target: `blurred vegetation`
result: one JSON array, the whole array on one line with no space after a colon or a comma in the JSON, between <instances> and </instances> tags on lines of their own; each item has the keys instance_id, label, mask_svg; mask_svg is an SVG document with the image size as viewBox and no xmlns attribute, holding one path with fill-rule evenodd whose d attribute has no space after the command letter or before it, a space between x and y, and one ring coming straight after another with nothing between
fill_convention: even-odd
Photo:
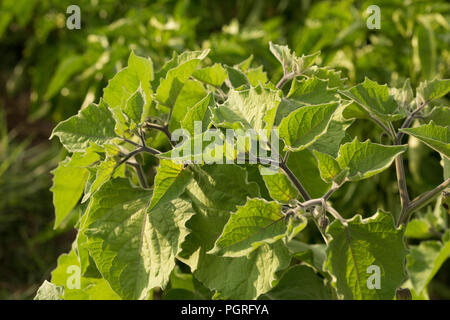
<instances>
[{"instance_id":1,"label":"blurred vegetation","mask_svg":"<svg viewBox=\"0 0 450 320\"><path fill-rule=\"evenodd\" d=\"M351 84L362 81L366 76L379 82L399 86L409 77L414 88L422 79L449 78L450 54L450 4L446 1L401 0L371 1L291 1L285 0L253 1L244 0L220 1L159 0L155 1L81 0L75 2L81 9L81 30L66 29L66 9L74 0L1 0L0 6L0 299L30 298L38 286L54 267L57 255L69 249L74 235L64 229L53 231L53 209L50 189L51 183L50 172L64 156L59 146L47 141L54 124L72 115L91 102L98 100L109 79L124 66L131 50L139 55L151 57L157 70L175 52L211 47L209 59L234 65L253 55L255 61L262 64L269 74L278 79L282 71L268 50L268 41L289 45L299 54L308 54L320 50L322 63L340 69ZM397 205L395 173L392 169L372 179L349 185L338 192L341 200L335 204L337 209L349 206L360 213L372 214L378 207L393 208ZM407 156L419 163L427 160L427 168L409 166L407 174L413 196L440 183L442 172L438 155L419 145L411 148ZM430 297L450 299L449 274L450 266L447 261L431 286ZM384 138L371 123L361 121L350 129L355 135L370 136L373 142ZM367 7L374 4L381 8L381 30L371 30L366 27Z\"/></svg>"}]
</instances>

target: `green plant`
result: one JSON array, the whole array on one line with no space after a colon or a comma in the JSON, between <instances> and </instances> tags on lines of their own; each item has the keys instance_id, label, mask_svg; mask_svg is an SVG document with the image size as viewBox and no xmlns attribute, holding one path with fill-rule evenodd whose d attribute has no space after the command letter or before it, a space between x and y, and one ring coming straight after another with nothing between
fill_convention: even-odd
<instances>
[{"instance_id":1,"label":"green plant","mask_svg":"<svg viewBox=\"0 0 450 320\"><path fill-rule=\"evenodd\" d=\"M78 234L71 251L61 256L49 282L44 282L35 299L147 299L151 298L278 299L392 299L407 286L415 299L427 296L426 286L449 255L450 235L445 211L438 201L433 212L411 220L411 215L436 199L449 185L449 108L439 106L450 89L450 80L423 81L414 92L407 80L402 88L389 88L368 79L350 89L339 71L315 64L320 52L299 57L287 47L270 43L270 51L282 65L283 75L275 85L261 68L251 68L251 59L234 66L204 63L209 50L178 53L155 73L151 60L131 54L127 66L111 79L98 104L90 104L74 116L58 124L53 133L71 154L55 169L52 189L56 214L55 227L76 216ZM344 187L375 176L389 168L393 162L395 166L400 198L400 210L380 209L362 215L335 209L336 193ZM404 142L405 135L414 137L441 154L444 171L444 182L412 199L406 179L403 156L409 148ZM372 121L382 133L380 144L352 137L348 129L360 121ZM271 145L261 135L250 139L269 155L263 158L246 144L240 149L229 148L248 129L261 130L271 139ZM438 239L424 241L407 249L407 239L420 237L422 231ZM175 133L181 128L190 134L180 142ZM226 129L234 129L233 140L226 139ZM273 140L283 147L277 151ZM218 164L228 160L233 164Z\"/></svg>"}]
</instances>

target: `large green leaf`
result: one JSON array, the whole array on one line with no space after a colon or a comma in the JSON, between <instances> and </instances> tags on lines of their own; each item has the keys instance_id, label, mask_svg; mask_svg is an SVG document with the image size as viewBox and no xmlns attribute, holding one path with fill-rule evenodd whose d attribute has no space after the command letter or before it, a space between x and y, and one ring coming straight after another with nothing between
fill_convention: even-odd
<instances>
[{"instance_id":1,"label":"large green leaf","mask_svg":"<svg viewBox=\"0 0 450 320\"><path fill-rule=\"evenodd\" d=\"M99 155L93 152L87 152L86 154L78 153L74 153L72 157L67 157L64 161L60 162L57 168L52 172L53 176L53 183L51 190L53 193L53 202L55 209L55 222L54 227L57 228L66 218L78 202L82 194L89 175L88 167L100 159Z\"/></svg>"},{"instance_id":2,"label":"large green leaf","mask_svg":"<svg viewBox=\"0 0 450 320\"><path fill-rule=\"evenodd\" d=\"M431 81L425 81L420 83L417 89L417 96L424 102L429 102L444 96L450 91L450 79L446 79L438 80L440 79L435 79Z\"/></svg>"},{"instance_id":3,"label":"large green leaf","mask_svg":"<svg viewBox=\"0 0 450 320\"><path fill-rule=\"evenodd\" d=\"M209 93L206 97L190 108L186 113L181 123L182 128L188 131L191 136L205 131L208 127L211 121L210 119L211 113L209 108L214 106L215 102L212 93ZM201 132L195 132L195 123L196 121L200 122L202 126L197 129L201 129Z\"/></svg>"},{"instance_id":4,"label":"large green leaf","mask_svg":"<svg viewBox=\"0 0 450 320\"><path fill-rule=\"evenodd\" d=\"M331 297L330 289L325 286L324 280L317 275L312 268L304 265L295 265L284 272L276 286L268 292L260 297L260 300L329 300L333 297Z\"/></svg>"},{"instance_id":5,"label":"large green leaf","mask_svg":"<svg viewBox=\"0 0 450 320\"><path fill-rule=\"evenodd\" d=\"M169 130L172 131L180 127L180 121L184 119L188 110L194 106L202 100L207 94L201 83L197 81L191 80L187 80L179 93L175 103L173 107L171 118L169 124Z\"/></svg>"},{"instance_id":6,"label":"large green leaf","mask_svg":"<svg viewBox=\"0 0 450 320\"><path fill-rule=\"evenodd\" d=\"M379 210L375 215L367 219L362 219L360 215L356 215L344 225L337 219L328 227L327 232L331 235L332 239L329 243L327 251L328 257L326 264L327 268L334 278L338 294L345 299L394 299L396 288L402 284L405 279L404 264L407 251L403 239L403 230L395 228L392 216ZM376 286L376 272L379 267L379 287Z\"/></svg>"},{"instance_id":7,"label":"large green leaf","mask_svg":"<svg viewBox=\"0 0 450 320\"><path fill-rule=\"evenodd\" d=\"M276 279L276 272L284 269L289 266L291 258L283 242L279 241L271 245L265 244L261 246L253 252L247 257L232 258L228 257L220 257L206 254L201 250L195 254L198 256L198 262L193 275L205 285L212 290L216 290L221 298L238 299L248 300L255 299L272 288L272 284Z\"/></svg>"},{"instance_id":8,"label":"large green leaf","mask_svg":"<svg viewBox=\"0 0 450 320\"><path fill-rule=\"evenodd\" d=\"M179 64L168 71L165 77L160 82L159 86L156 91L156 98L160 104L164 105L171 108L174 107L179 95L183 88L186 82L192 74L202 59L206 57L209 52L209 49L201 52L201 53L192 55L191 59L186 59L181 60Z\"/></svg>"},{"instance_id":9,"label":"large green leaf","mask_svg":"<svg viewBox=\"0 0 450 320\"><path fill-rule=\"evenodd\" d=\"M206 254L214 245L228 220L231 212L235 211L237 206L245 203L248 197L252 198L259 196L257 184L247 182L247 174L243 169L234 165L211 165L200 168L195 167L194 178L185 190L192 200L196 214L187 224L188 228L192 230L183 244L183 251L178 258L189 265L195 277L212 290L217 290L221 296L234 299L253 299L269 290L275 277L275 272L288 266L290 257L284 244L278 242L272 245L262 245L247 257L231 258Z\"/></svg>"},{"instance_id":10,"label":"large green leaf","mask_svg":"<svg viewBox=\"0 0 450 320\"><path fill-rule=\"evenodd\" d=\"M183 169L183 164L177 164L169 160L161 159L160 162L154 182L154 189L150 204L149 209L152 209L157 203L166 199L171 199L175 198L185 191L184 189L188 183L192 176L191 172Z\"/></svg>"},{"instance_id":11,"label":"large green leaf","mask_svg":"<svg viewBox=\"0 0 450 320\"><path fill-rule=\"evenodd\" d=\"M431 113L427 115L426 120L431 121L431 120L437 125L445 127L449 127L450 125L450 107L434 107L431 112Z\"/></svg>"},{"instance_id":12,"label":"large green leaf","mask_svg":"<svg viewBox=\"0 0 450 320\"><path fill-rule=\"evenodd\" d=\"M54 129L50 138L50 139L57 135L61 142L68 151L73 152L83 152L89 147L90 143L94 143L98 145L103 145L112 141L117 136L114 130L115 125L115 121L111 112L103 101L102 99L99 105L91 104L77 114L64 121L60 122Z\"/></svg>"},{"instance_id":13,"label":"large green leaf","mask_svg":"<svg viewBox=\"0 0 450 320\"><path fill-rule=\"evenodd\" d=\"M431 120L429 124L428 124L413 128L407 128L399 130L408 134L415 137L430 147L450 159L450 127L448 126L445 127L437 125Z\"/></svg>"},{"instance_id":14,"label":"large green leaf","mask_svg":"<svg viewBox=\"0 0 450 320\"><path fill-rule=\"evenodd\" d=\"M136 91L140 90L143 104L142 109L137 113L141 113L141 119L143 119L149 112L152 91L150 82L154 79L153 64L151 60L146 58L137 56L132 52L129 57L128 62L128 66L119 72L108 82L108 86L104 89L104 93L103 97L113 111L117 120L121 119L123 108L128 115L131 113L130 106L126 106L129 100ZM138 120L136 115L134 121Z\"/></svg>"},{"instance_id":15,"label":"large green leaf","mask_svg":"<svg viewBox=\"0 0 450 320\"><path fill-rule=\"evenodd\" d=\"M244 72L236 68L231 67L229 66L225 66L228 76L228 78L232 87L237 89L243 86L250 86L249 80L248 79Z\"/></svg>"},{"instance_id":16,"label":"large green leaf","mask_svg":"<svg viewBox=\"0 0 450 320\"><path fill-rule=\"evenodd\" d=\"M314 150L313 152L318 162L318 166L320 173L322 179L326 182L332 182L342 171L341 167L340 167L338 162L331 156L325 153L317 152L319 151Z\"/></svg>"},{"instance_id":17,"label":"large green leaf","mask_svg":"<svg viewBox=\"0 0 450 320\"><path fill-rule=\"evenodd\" d=\"M281 121L279 128L280 134L279 132L280 138L284 139L286 146L285 148L292 151L299 151L305 149L315 142L318 138L326 132L329 124L334 112L336 111L339 105L336 102L327 104L302 107L294 111Z\"/></svg>"},{"instance_id":18,"label":"large green leaf","mask_svg":"<svg viewBox=\"0 0 450 320\"><path fill-rule=\"evenodd\" d=\"M214 64L213 66L200 69L196 70L192 74L194 78L198 79L198 80L216 87L220 87L228 76L226 70L219 64Z\"/></svg>"},{"instance_id":19,"label":"large green leaf","mask_svg":"<svg viewBox=\"0 0 450 320\"><path fill-rule=\"evenodd\" d=\"M148 190L133 188L126 179L114 179L103 185L101 189L95 194L88 212L89 218L84 232L89 239L85 245L88 249L104 279L106 279L113 290L123 299L147 299L150 290L156 286L164 288L168 282L170 274L175 264L175 256L180 250L181 244L188 233L184 223L194 214L190 202L183 198L168 199L159 203L148 212L147 209L151 194Z\"/></svg>"},{"instance_id":20,"label":"large green leaf","mask_svg":"<svg viewBox=\"0 0 450 320\"><path fill-rule=\"evenodd\" d=\"M282 203L288 203L293 200L298 198L299 194L298 190L294 186L287 176L282 172L276 172L278 173L267 175L269 174L265 174L261 175L272 199L273 199ZM260 170L262 169L260 166Z\"/></svg>"},{"instance_id":21,"label":"large green leaf","mask_svg":"<svg viewBox=\"0 0 450 320\"><path fill-rule=\"evenodd\" d=\"M228 257L239 257L248 255L260 246L266 243L271 244L288 235L292 238L306 226L306 219L291 217L289 219L289 224L283 221L284 216L281 210L281 204L274 202L268 202L263 199L255 198L257 199L249 199L244 206L240 206L236 212L232 214L222 233L216 242L214 248L207 253Z\"/></svg>"},{"instance_id":22,"label":"large green leaf","mask_svg":"<svg viewBox=\"0 0 450 320\"><path fill-rule=\"evenodd\" d=\"M345 91L340 91L340 93L359 104L367 112L376 116L382 120L397 120L405 117L405 111L399 108L394 96L390 95L387 85L380 85L376 82L365 77L365 81Z\"/></svg>"},{"instance_id":23,"label":"large green leaf","mask_svg":"<svg viewBox=\"0 0 450 320\"><path fill-rule=\"evenodd\" d=\"M287 97L298 102L302 104L307 104L314 105L328 103L336 99L337 89L328 89L328 81L322 80L315 77L306 79L300 80L294 80L292 83L291 88Z\"/></svg>"},{"instance_id":24,"label":"large green leaf","mask_svg":"<svg viewBox=\"0 0 450 320\"><path fill-rule=\"evenodd\" d=\"M266 128L269 132L273 125L278 105L280 101L279 91L269 89L259 86L251 89L238 91L231 89L228 94L228 98L225 103L212 109L213 122L216 126L228 128L241 128L245 130L252 129L257 130Z\"/></svg>"},{"instance_id":25,"label":"large green leaf","mask_svg":"<svg viewBox=\"0 0 450 320\"><path fill-rule=\"evenodd\" d=\"M342 170L347 169L349 170L347 178L351 181L355 181L368 178L383 171L389 167L397 156L402 153L408 148L404 145L398 146L389 146L373 143L368 140L361 142L356 138L352 141L341 146L337 159L336 159L339 165Z\"/></svg>"},{"instance_id":26,"label":"large green leaf","mask_svg":"<svg viewBox=\"0 0 450 320\"><path fill-rule=\"evenodd\" d=\"M422 292L443 264L450 256L450 240L443 242L431 240L422 242L418 245L410 247L410 252L407 257L407 270L414 288L418 293Z\"/></svg>"},{"instance_id":27,"label":"large green leaf","mask_svg":"<svg viewBox=\"0 0 450 320\"><path fill-rule=\"evenodd\" d=\"M320 197L324 195L331 185L322 180L317 164L317 161L311 151L307 149L304 150L290 153L287 164L290 169L295 175L299 180L312 198L316 198Z\"/></svg>"}]
</instances>

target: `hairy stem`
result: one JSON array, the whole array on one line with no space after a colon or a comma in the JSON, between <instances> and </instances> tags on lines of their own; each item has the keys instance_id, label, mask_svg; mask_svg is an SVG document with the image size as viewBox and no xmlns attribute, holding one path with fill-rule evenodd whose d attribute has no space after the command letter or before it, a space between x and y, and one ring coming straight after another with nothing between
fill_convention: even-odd
<instances>
[{"instance_id":1,"label":"hairy stem","mask_svg":"<svg viewBox=\"0 0 450 320\"><path fill-rule=\"evenodd\" d=\"M311 199L310 195L308 193L301 183L294 174L289 168L286 163L282 162L280 162L279 167L284 171L300 193L304 200L307 201Z\"/></svg>"},{"instance_id":2,"label":"hairy stem","mask_svg":"<svg viewBox=\"0 0 450 320\"><path fill-rule=\"evenodd\" d=\"M140 183L143 188L147 188L149 187L144 173L142 167L139 163L135 162L127 162L127 164L131 165L135 170Z\"/></svg>"},{"instance_id":3,"label":"hairy stem","mask_svg":"<svg viewBox=\"0 0 450 320\"><path fill-rule=\"evenodd\" d=\"M397 226L407 223L410 213L411 213L419 209L425 205L435 197L449 186L450 186L450 177L442 183L433 189L429 191L422 194L411 201L404 212L403 211L398 221Z\"/></svg>"},{"instance_id":4,"label":"hairy stem","mask_svg":"<svg viewBox=\"0 0 450 320\"><path fill-rule=\"evenodd\" d=\"M425 106L426 106L427 102L424 102L415 110L410 114L407 117L403 123L400 129L409 128L412 122L417 116L420 111L422 111ZM396 136L396 140L397 144L400 144L404 133L399 131Z\"/></svg>"},{"instance_id":5,"label":"hairy stem","mask_svg":"<svg viewBox=\"0 0 450 320\"><path fill-rule=\"evenodd\" d=\"M404 215L407 210L408 206L410 202L407 186L406 181L406 177L404 167L403 157L401 154L396 157L395 161L396 173L399 191L400 195L401 207L401 212L400 217Z\"/></svg>"},{"instance_id":6,"label":"hairy stem","mask_svg":"<svg viewBox=\"0 0 450 320\"><path fill-rule=\"evenodd\" d=\"M294 72L289 72L291 73L285 73L278 83L277 82L276 88L278 89L282 89L282 88L288 81L298 75Z\"/></svg>"},{"instance_id":7,"label":"hairy stem","mask_svg":"<svg viewBox=\"0 0 450 320\"><path fill-rule=\"evenodd\" d=\"M163 125L147 122L144 125L145 128L148 128L158 130L164 133L167 137L172 145L173 147L173 143L171 134L168 128L168 125Z\"/></svg>"}]
</instances>

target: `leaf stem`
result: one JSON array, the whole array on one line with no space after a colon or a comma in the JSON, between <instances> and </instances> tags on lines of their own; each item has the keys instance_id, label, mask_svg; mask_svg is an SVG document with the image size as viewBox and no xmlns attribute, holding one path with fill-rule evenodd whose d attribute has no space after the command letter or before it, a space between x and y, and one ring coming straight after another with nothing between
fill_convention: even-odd
<instances>
[{"instance_id":1,"label":"leaf stem","mask_svg":"<svg viewBox=\"0 0 450 320\"><path fill-rule=\"evenodd\" d=\"M279 165L280 167L286 174L295 186L302 196L305 201L307 201L311 199L310 195L308 193L301 183L287 165L287 164L282 161L281 161Z\"/></svg>"},{"instance_id":2,"label":"leaf stem","mask_svg":"<svg viewBox=\"0 0 450 320\"><path fill-rule=\"evenodd\" d=\"M144 125L145 128L148 128L158 130L164 133L167 137L172 145L173 147L173 143L171 134L168 128L168 125L162 125L149 122L146 122Z\"/></svg>"},{"instance_id":3,"label":"leaf stem","mask_svg":"<svg viewBox=\"0 0 450 320\"><path fill-rule=\"evenodd\" d=\"M400 128L401 129L409 128L412 122L417 116L418 113L423 110L423 109L427 104L429 102L424 102L410 114L407 117ZM404 133L399 131L396 136L396 143L399 144L400 144Z\"/></svg>"},{"instance_id":4,"label":"leaf stem","mask_svg":"<svg viewBox=\"0 0 450 320\"><path fill-rule=\"evenodd\" d=\"M142 187L146 189L149 187L144 173L142 167L139 163L135 162L126 162L126 163L135 168L136 173L140 183Z\"/></svg>"},{"instance_id":5,"label":"leaf stem","mask_svg":"<svg viewBox=\"0 0 450 320\"><path fill-rule=\"evenodd\" d=\"M411 201L404 212L403 211L398 221L397 226L407 223L410 213L411 213L419 209L425 205L441 192L447 188L450 184L450 177L442 183L433 189L429 191L422 194Z\"/></svg>"},{"instance_id":6,"label":"leaf stem","mask_svg":"<svg viewBox=\"0 0 450 320\"><path fill-rule=\"evenodd\" d=\"M286 73L283 76L277 84L276 87L278 89L282 89L282 88L288 81L298 75L297 74L297 73L293 71L292 72Z\"/></svg>"}]
</instances>

